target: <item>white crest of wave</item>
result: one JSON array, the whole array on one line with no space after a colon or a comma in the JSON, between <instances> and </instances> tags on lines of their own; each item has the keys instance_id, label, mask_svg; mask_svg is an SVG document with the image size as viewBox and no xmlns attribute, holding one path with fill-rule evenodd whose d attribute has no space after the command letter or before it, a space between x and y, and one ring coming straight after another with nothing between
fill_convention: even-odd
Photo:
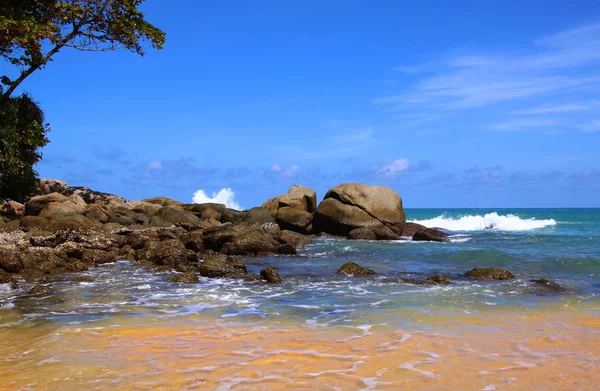
<instances>
[{"instance_id":1,"label":"white crest of wave","mask_svg":"<svg viewBox=\"0 0 600 391\"><path fill-rule=\"evenodd\" d=\"M524 231L541 228L548 226L556 225L555 219L539 220L532 218L526 220L512 214L504 215L499 215L496 211L483 216L477 215L471 215L458 218L448 218L443 215L427 220L419 220L411 221L429 227L433 227L445 229L453 231L468 231L491 230L514 231Z\"/></svg>"},{"instance_id":2,"label":"white crest of wave","mask_svg":"<svg viewBox=\"0 0 600 391\"><path fill-rule=\"evenodd\" d=\"M206 194L204 190L200 189L194 193L192 202L198 204L205 203L214 203L225 204L227 208L238 210L242 210L241 206L235 199L235 194L231 188L223 188L217 192L213 192L211 198Z\"/></svg>"}]
</instances>

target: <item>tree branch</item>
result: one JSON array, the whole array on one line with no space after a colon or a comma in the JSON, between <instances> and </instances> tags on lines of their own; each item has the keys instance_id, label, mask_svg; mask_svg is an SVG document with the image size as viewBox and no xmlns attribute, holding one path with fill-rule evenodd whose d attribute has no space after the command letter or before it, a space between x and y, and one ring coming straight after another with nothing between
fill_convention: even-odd
<instances>
[{"instance_id":1,"label":"tree branch","mask_svg":"<svg viewBox=\"0 0 600 391\"><path fill-rule=\"evenodd\" d=\"M21 83L29 76L34 72L47 63L54 54L55 54L71 40L78 35L78 27L76 27L62 40L55 45L40 61L33 64L28 68L26 70L22 71L18 79L11 83L9 87L6 91L2 96L3 99L9 98L10 96Z\"/></svg>"}]
</instances>

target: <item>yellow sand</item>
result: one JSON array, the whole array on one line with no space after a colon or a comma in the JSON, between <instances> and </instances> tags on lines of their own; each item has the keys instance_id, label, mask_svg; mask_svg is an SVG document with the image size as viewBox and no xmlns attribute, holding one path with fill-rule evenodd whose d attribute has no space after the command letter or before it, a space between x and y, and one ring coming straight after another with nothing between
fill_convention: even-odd
<instances>
[{"instance_id":1,"label":"yellow sand","mask_svg":"<svg viewBox=\"0 0 600 391\"><path fill-rule=\"evenodd\" d=\"M186 321L164 324L103 324L99 327L61 326L12 327L0 329L0 389L71 390L113 389L120 390L176 390L191 389L222 390L356 390L597 390L600 386L600 316L596 314L554 311L540 311L526 315L499 311L475 316L438 316L419 330L398 331L383 325L363 329L351 328L312 328L302 325L261 324L232 327L213 321L208 324Z\"/></svg>"}]
</instances>

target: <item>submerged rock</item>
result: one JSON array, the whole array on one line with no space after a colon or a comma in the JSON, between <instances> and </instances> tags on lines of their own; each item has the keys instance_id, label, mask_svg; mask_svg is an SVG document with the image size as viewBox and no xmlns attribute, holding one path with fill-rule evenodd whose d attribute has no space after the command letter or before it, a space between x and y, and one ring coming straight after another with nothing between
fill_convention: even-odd
<instances>
[{"instance_id":1,"label":"submerged rock","mask_svg":"<svg viewBox=\"0 0 600 391\"><path fill-rule=\"evenodd\" d=\"M543 287L556 292L564 292L566 291L563 287L556 283L550 280L544 279L533 279L528 281L532 282L538 286Z\"/></svg>"},{"instance_id":2,"label":"submerged rock","mask_svg":"<svg viewBox=\"0 0 600 391\"><path fill-rule=\"evenodd\" d=\"M337 271L337 274L357 276L362 276L373 275L377 274L373 270L369 268L363 267L354 262L347 262L340 267Z\"/></svg>"},{"instance_id":3,"label":"submerged rock","mask_svg":"<svg viewBox=\"0 0 600 391\"><path fill-rule=\"evenodd\" d=\"M446 242L449 235L441 231L429 228L424 228L414 233L412 237L412 241L427 241Z\"/></svg>"},{"instance_id":4,"label":"submerged rock","mask_svg":"<svg viewBox=\"0 0 600 391\"><path fill-rule=\"evenodd\" d=\"M192 284L199 283L199 279L197 275L193 272L185 272L183 273L177 274L170 277L170 281L172 282L183 283Z\"/></svg>"},{"instance_id":5,"label":"submerged rock","mask_svg":"<svg viewBox=\"0 0 600 391\"><path fill-rule=\"evenodd\" d=\"M201 276L212 278L242 278L247 274L247 269L243 262L234 257L227 257L220 255L214 255L203 258L205 259L198 264L198 271Z\"/></svg>"},{"instance_id":6,"label":"submerged rock","mask_svg":"<svg viewBox=\"0 0 600 391\"><path fill-rule=\"evenodd\" d=\"M48 286L40 285L36 285L27 293L31 295L36 295L53 293L54 291L50 288Z\"/></svg>"},{"instance_id":7,"label":"submerged rock","mask_svg":"<svg viewBox=\"0 0 600 391\"><path fill-rule=\"evenodd\" d=\"M466 273L465 275L471 278L482 280L507 280L514 279L514 275L508 271L503 269L495 268L474 268Z\"/></svg>"},{"instance_id":8,"label":"submerged rock","mask_svg":"<svg viewBox=\"0 0 600 391\"><path fill-rule=\"evenodd\" d=\"M445 276L439 275L435 275L427 278L426 281L436 285L444 285L451 284L451 281L447 278Z\"/></svg>"},{"instance_id":9,"label":"submerged rock","mask_svg":"<svg viewBox=\"0 0 600 391\"><path fill-rule=\"evenodd\" d=\"M260 273L260 275L266 282L279 284L283 282L283 280L279 275L276 269L272 268L263 268Z\"/></svg>"}]
</instances>

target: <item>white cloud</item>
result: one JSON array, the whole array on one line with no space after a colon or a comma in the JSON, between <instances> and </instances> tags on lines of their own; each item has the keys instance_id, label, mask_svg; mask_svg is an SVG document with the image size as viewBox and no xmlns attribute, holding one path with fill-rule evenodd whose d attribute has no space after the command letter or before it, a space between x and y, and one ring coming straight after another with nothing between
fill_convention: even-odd
<instances>
[{"instance_id":1,"label":"white cloud","mask_svg":"<svg viewBox=\"0 0 600 391\"><path fill-rule=\"evenodd\" d=\"M383 177L393 179L404 172L410 167L408 159L404 158L399 158L388 164L383 165L376 170L376 174Z\"/></svg>"},{"instance_id":2,"label":"white cloud","mask_svg":"<svg viewBox=\"0 0 600 391\"><path fill-rule=\"evenodd\" d=\"M163 167L162 162L159 160L153 160L148 163L147 168L149 170L161 170Z\"/></svg>"},{"instance_id":3,"label":"white cloud","mask_svg":"<svg viewBox=\"0 0 600 391\"><path fill-rule=\"evenodd\" d=\"M211 198L206 194L204 190L200 189L194 193L192 202L198 204L205 203L214 203L225 204L227 208L238 210L242 210L243 209L239 203L235 199L235 194L231 188L222 188L218 193L213 192Z\"/></svg>"},{"instance_id":4,"label":"white cloud","mask_svg":"<svg viewBox=\"0 0 600 391\"><path fill-rule=\"evenodd\" d=\"M515 111L514 114L523 115L551 114L554 113L567 113L581 111L589 110L591 108L589 105L579 104L558 104L556 105L548 105L537 107L530 109Z\"/></svg>"},{"instance_id":5,"label":"white cloud","mask_svg":"<svg viewBox=\"0 0 600 391\"><path fill-rule=\"evenodd\" d=\"M496 124L490 128L497 131L503 131L507 132L516 131L525 131L529 130L533 128L555 128L563 126L560 120L554 119L518 119Z\"/></svg>"},{"instance_id":6,"label":"white cloud","mask_svg":"<svg viewBox=\"0 0 600 391\"><path fill-rule=\"evenodd\" d=\"M582 128L585 132L591 133L600 131L600 120L594 120L583 125Z\"/></svg>"},{"instance_id":7,"label":"white cloud","mask_svg":"<svg viewBox=\"0 0 600 391\"><path fill-rule=\"evenodd\" d=\"M289 179L296 177L300 172L301 170L299 166L297 165L293 165L289 167L285 168L286 167L282 167L278 164L273 164L268 170L269 173L275 174L282 178Z\"/></svg>"}]
</instances>

